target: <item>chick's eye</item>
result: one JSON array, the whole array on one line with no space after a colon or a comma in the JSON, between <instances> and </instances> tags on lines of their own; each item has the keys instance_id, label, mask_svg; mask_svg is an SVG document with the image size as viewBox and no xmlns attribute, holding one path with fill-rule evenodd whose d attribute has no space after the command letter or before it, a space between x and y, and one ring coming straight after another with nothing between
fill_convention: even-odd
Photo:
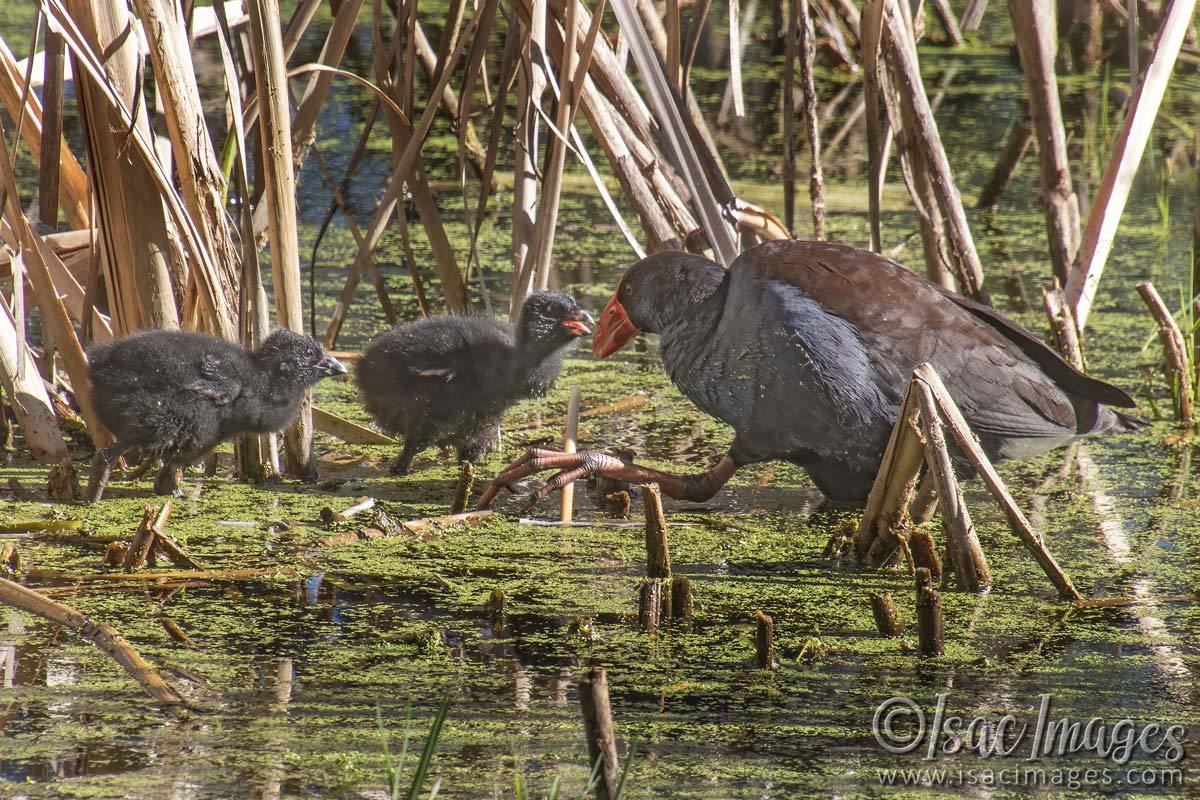
<instances>
[{"instance_id":1,"label":"chick's eye","mask_svg":"<svg viewBox=\"0 0 1200 800\"><path fill-rule=\"evenodd\" d=\"M633 295L633 290L631 285L626 284L623 288L624 293L628 295Z\"/></svg>"},{"instance_id":2,"label":"chick's eye","mask_svg":"<svg viewBox=\"0 0 1200 800\"><path fill-rule=\"evenodd\" d=\"M306 357L311 358L315 357L315 349L311 348L307 348L306 351Z\"/></svg>"}]
</instances>

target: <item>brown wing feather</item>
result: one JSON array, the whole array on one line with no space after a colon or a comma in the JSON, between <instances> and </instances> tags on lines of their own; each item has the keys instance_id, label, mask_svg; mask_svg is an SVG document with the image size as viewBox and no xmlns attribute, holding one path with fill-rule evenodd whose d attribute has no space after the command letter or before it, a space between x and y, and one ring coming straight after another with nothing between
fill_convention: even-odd
<instances>
[{"instance_id":1,"label":"brown wing feather","mask_svg":"<svg viewBox=\"0 0 1200 800\"><path fill-rule=\"evenodd\" d=\"M927 360L935 366L975 427L982 433L1015 436L1051 436L1076 427L1075 409L1063 390L1075 392L1075 385L1062 385L1056 377L1068 373L1069 367L1050 351L1051 359L1032 346L1033 336L1017 337L1018 326L993 312L988 316L956 302L946 303L947 294L926 279L875 253L832 243L791 241L767 243L744 252L730 268L751 270L761 279L786 282L816 300L825 310L853 324L871 351L880 380L897 400L912 369ZM1063 370L1046 370L1041 361L1062 363ZM1090 384L1101 382L1081 376Z\"/></svg>"}]
</instances>

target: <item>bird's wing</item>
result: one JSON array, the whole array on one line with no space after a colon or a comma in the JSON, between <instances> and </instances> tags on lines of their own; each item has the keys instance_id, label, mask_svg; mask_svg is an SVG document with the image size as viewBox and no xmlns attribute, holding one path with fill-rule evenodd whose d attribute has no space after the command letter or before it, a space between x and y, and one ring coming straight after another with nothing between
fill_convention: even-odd
<instances>
[{"instance_id":1,"label":"bird's wing","mask_svg":"<svg viewBox=\"0 0 1200 800\"><path fill-rule=\"evenodd\" d=\"M1075 408L1052 374L1044 373L1041 364L995 325L999 315L984 316L946 298L934 284L886 258L841 245L822 243L770 242L747 251L735 261L730 270L750 270L757 278L785 282L818 301L823 310L851 324L866 346L880 391L897 403L912 370L922 362L931 362L978 433L1007 437L1056 437L1076 427ZM1019 330L1015 323L1007 322L1011 330Z\"/></svg>"},{"instance_id":2,"label":"bird's wing","mask_svg":"<svg viewBox=\"0 0 1200 800\"><path fill-rule=\"evenodd\" d=\"M200 377L189 384L188 389L212 401L215 405L222 406L231 404L241 393L243 386L236 371L215 354L205 354L200 361L198 370Z\"/></svg>"}]
</instances>

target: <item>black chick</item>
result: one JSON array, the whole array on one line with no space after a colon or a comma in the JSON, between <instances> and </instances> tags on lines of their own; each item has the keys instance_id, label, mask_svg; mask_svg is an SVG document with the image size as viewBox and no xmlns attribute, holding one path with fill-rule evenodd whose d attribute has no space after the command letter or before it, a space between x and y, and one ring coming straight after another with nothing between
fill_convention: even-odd
<instances>
[{"instance_id":1,"label":"black chick","mask_svg":"<svg viewBox=\"0 0 1200 800\"><path fill-rule=\"evenodd\" d=\"M473 461L489 451L493 432L510 406L523 399L545 395L559 375L565 349L577 338L590 334L591 317L568 294L544 292L531 295L525 302L516 328L482 316L457 316L422 319L399 326L374 338L357 366L357 381L367 409L383 429L404 439L403 450L392 466L393 474L407 474L414 456L431 445L454 445L460 460Z\"/></svg>"},{"instance_id":2,"label":"black chick","mask_svg":"<svg viewBox=\"0 0 1200 800\"><path fill-rule=\"evenodd\" d=\"M115 443L99 451L94 459L88 493L91 502L100 499L112 467L124 452L137 447L161 457L164 463L155 483L156 494L170 494L176 487L176 468L194 462L222 441L242 433L267 433L281 430L296 416L305 390L327 376L346 374L346 368L312 339L281 328L273 332L254 352L210 335L176 331L147 331L89 349L93 403L101 420L116 437Z\"/></svg>"}]
</instances>

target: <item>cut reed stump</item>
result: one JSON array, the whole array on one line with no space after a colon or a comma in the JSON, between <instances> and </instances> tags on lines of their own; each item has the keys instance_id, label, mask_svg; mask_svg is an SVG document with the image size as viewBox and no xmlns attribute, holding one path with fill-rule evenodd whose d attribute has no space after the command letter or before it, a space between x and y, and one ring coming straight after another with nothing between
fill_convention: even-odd
<instances>
[{"instance_id":1,"label":"cut reed stump","mask_svg":"<svg viewBox=\"0 0 1200 800\"><path fill-rule=\"evenodd\" d=\"M474 467L470 462L464 461L461 465L460 475L455 489L455 493L451 508L451 514L459 514L466 511L470 496L474 478Z\"/></svg>"},{"instance_id":2,"label":"cut reed stump","mask_svg":"<svg viewBox=\"0 0 1200 800\"><path fill-rule=\"evenodd\" d=\"M507 596L505 592L501 587L494 588L485 604L485 609L489 617L494 621L499 621L503 619L507 612Z\"/></svg>"},{"instance_id":3,"label":"cut reed stump","mask_svg":"<svg viewBox=\"0 0 1200 800\"><path fill-rule=\"evenodd\" d=\"M6 579L0 578L0 602L39 616L74 630L97 646L138 682L149 695L160 702L175 706L183 705L184 701L110 625L86 617L78 612L39 593Z\"/></svg>"},{"instance_id":4,"label":"cut reed stump","mask_svg":"<svg viewBox=\"0 0 1200 800\"><path fill-rule=\"evenodd\" d=\"M925 568L929 570L935 583L940 583L942 579L942 565L932 536L928 531L917 529L909 533L908 544L913 568Z\"/></svg>"},{"instance_id":5,"label":"cut reed stump","mask_svg":"<svg viewBox=\"0 0 1200 800\"><path fill-rule=\"evenodd\" d=\"M774 623L772 617L759 610L755 614L756 624L756 635L755 639L756 645L756 664L759 669L772 669L774 665Z\"/></svg>"},{"instance_id":6,"label":"cut reed stump","mask_svg":"<svg viewBox=\"0 0 1200 800\"><path fill-rule=\"evenodd\" d=\"M642 486L646 522L645 529L645 542L647 557L646 573L648 578L657 579L669 578L671 574L666 524L661 499L661 492L658 484L647 484Z\"/></svg>"},{"instance_id":7,"label":"cut reed stump","mask_svg":"<svg viewBox=\"0 0 1200 800\"><path fill-rule=\"evenodd\" d=\"M597 775L595 790L596 800L615 800L620 777L607 678L604 666L592 665L586 677L577 683L589 754L589 760Z\"/></svg>"},{"instance_id":8,"label":"cut reed stump","mask_svg":"<svg viewBox=\"0 0 1200 800\"><path fill-rule=\"evenodd\" d=\"M1152 284L1148 281L1138 284L1137 290L1147 305L1158 326L1159 337L1164 349L1167 381L1172 388L1176 418L1189 423L1194 417L1194 409L1192 391L1192 375L1188 357L1187 344L1184 336L1166 305Z\"/></svg>"},{"instance_id":9,"label":"cut reed stump","mask_svg":"<svg viewBox=\"0 0 1200 800\"><path fill-rule=\"evenodd\" d=\"M1010 527L1021 540L1058 591L1061 598L1076 602L1081 596L1010 495L935 370L927 363L914 370L862 517L854 535L854 549L860 561L870 567L891 563L902 546L906 527L906 509L910 505L921 462L925 459L938 482L938 503L951 547L955 572L964 588L983 584L991 578L961 498L945 446L940 425L945 424L958 447L976 469L1005 514Z\"/></svg>"},{"instance_id":10,"label":"cut reed stump","mask_svg":"<svg viewBox=\"0 0 1200 800\"><path fill-rule=\"evenodd\" d=\"M154 547L156 534L164 527L167 519L171 512L172 504L169 499L161 508L149 505L145 506L142 520L134 534L125 556L122 566L127 572L139 569L145 565Z\"/></svg>"},{"instance_id":11,"label":"cut reed stump","mask_svg":"<svg viewBox=\"0 0 1200 800\"><path fill-rule=\"evenodd\" d=\"M580 392L578 387L572 387L569 397L568 408L563 441L563 453L576 453L580 407ZM563 486L561 490L560 521L569 522L573 520L574 504L574 481Z\"/></svg>"},{"instance_id":12,"label":"cut reed stump","mask_svg":"<svg viewBox=\"0 0 1200 800\"><path fill-rule=\"evenodd\" d=\"M639 626L647 631L653 631L658 629L661 623L663 603L663 582L657 579L651 578L643 581L639 587L638 606L638 614Z\"/></svg>"},{"instance_id":13,"label":"cut reed stump","mask_svg":"<svg viewBox=\"0 0 1200 800\"><path fill-rule=\"evenodd\" d=\"M942 614L939 593L933 588L931 574L925 569L917 569L916 574L916 587L917 597L916 601L919 644L920 655L931 656L939 656L943 654L942 626Z\"/></svg>"},{"instance_id":14,"label":"cut reed stump","mask_svg":"<svg viewBox=\"0 0 1200 800\"><path fill-rule=\"evenodd\" d=\"M869 596L874 620L880 635L887 637L899 636L904 631L904 623L900 618L890 593L880 593L872 592Z\"/></svg>"},{"instance_id":15,"label":"cut reed stump","mask_svg":"<svg viewBox=\"0 0 1200 800\"><path fill-rule=\"evenodd\" d=\"M678 619L691 619L694 612L694 602L690 580L684 575L676 574L671 579L670 589L671 601L671 617Z\"/></svg>"},{"instance_id":16,"label":"cut reed stump","mask_svg":"<svg viewBox=\"0 0 1200 800\"><path fill-rule=\"evenodd\" d=\"M60 502L69 502L81 500L81 494L78 470L72 461L68 460L55 465L50 469L47 479L47 496L52 500Z\"/></svg>"}]
</instances>

